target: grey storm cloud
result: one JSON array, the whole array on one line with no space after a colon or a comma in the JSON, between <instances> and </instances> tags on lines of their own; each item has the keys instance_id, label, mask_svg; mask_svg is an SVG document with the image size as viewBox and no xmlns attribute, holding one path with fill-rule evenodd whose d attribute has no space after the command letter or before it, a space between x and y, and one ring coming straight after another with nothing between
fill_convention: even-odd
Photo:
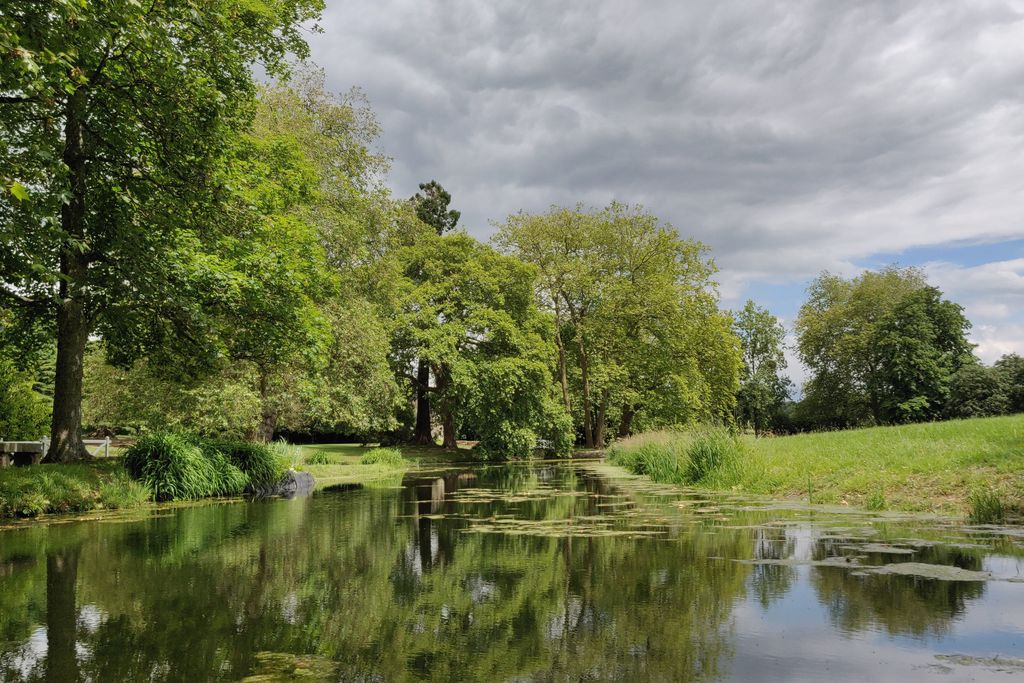
<instances>
[{"instance_id":1,"label":"grey storm cloud","mask_svg":"<svg viewBox=\"0 0 1024 683\"><path fill-rule=\"evenodd\" d=\"M469 232L483 237L510 212L542 210L552 204L604 205L613 199L643 205L687 234L709 243L721 268L724 294L753 281L801 281L825 268L849 274L864 256L917 246L1024 238L1024 0L699 1L449 2L388 0L329 2L321 34L312 36L313 56L336 91L357 85L365 90L384 127L383 148L394 159L390 183L398 196L411 195L419 182L435 177L451 191Z\"/></svg>"}]
</instances>

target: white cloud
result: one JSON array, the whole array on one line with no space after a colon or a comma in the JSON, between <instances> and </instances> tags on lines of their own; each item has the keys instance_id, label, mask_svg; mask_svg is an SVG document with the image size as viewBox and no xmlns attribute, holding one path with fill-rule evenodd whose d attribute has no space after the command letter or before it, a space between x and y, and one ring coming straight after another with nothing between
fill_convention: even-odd
<instances>
[{"instance_id":1,"label":"white cloud","mask_svg":"<svg viewBox=\"0 0 1024 683\"><path fill-rule=\"evenodd\" d=\"M577 0L557 3L477 2L422 3L409 0L331 2L312 47L333 88L364 87L384 125L383 145L395 161L391 182L398 196L413 194L418 182L435 177L450 190L470 232L482 237L491 231L490 223L520 209L542 210L555 203L603 205L612 199L642 203L681 230L710 244L722 271L723 294L736 299L754 281L800 282L825 269L852 276L868 256L925 246L1024 238L1024 0L971 0L943 4L924 0L870 0L854 3L767 0L621 3L610 0ZM1016 320L1012 304L994 294L990 309L974 301L973 310L999 328Z\"/></svg>"}]
</instances>

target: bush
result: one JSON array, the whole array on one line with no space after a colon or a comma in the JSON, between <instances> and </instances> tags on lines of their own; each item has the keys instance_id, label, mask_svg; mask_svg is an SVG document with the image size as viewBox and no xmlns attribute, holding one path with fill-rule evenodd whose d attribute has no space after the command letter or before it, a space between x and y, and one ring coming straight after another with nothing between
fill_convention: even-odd
<instances>
[{"instance_id":1,"label":"bush","mask_svg":"<svg viewBox=\"0 0 1024 683\"><path fill-rule=\"evenodd\" d=\"M264 489L278 483L285 468L268 445L227 439L207 439L189 435L168 433L145 435L126 452L124 463L130 476L146 485L152 492L156 500L187 500L213 496L227 496Z\"/></svg>"},{"instance_id":2,"label":"bush","mask_svg":"<svg viewBox=\"0 0 1024 683\"><path fill-rule=\"evenodd\" d=\"M484 460L496 460L523 459L529 458L532 454L537 442L537 436L531 429L515 426L512 422L504 421L499 426L484 437L474 449L477 457Z\"/></svg>"},{"instance_id":3,"label":"bush","mask_svg":"<svg viewBox=\"0 0 1024 683\"><path fill-rule=\"evenodd\" d=\"M739 450L739 444L733 435L723 428L716 427L702 430L694 435L687 449L687 455L689 462L686 475L687 480L692 483L700 482L716 474L722 473L727 467L734 464Z\"/></svg>"},{"instance_id":4,"label":"bush","mask_svg":"<svg viewBox=\"0 0 1024 683\"><path fill-rule=\"evenodd\" d=\"M306 455L304 459L305 464L310 465L326 465L331 463L331 460L327 453L318 450Z\"/></svg>"},{"instance_id":5,"label":"bush","mask_svg":"<svg viewBox=\"0 0 1024 683\"><path fill-rule=\"evenodd\" d=\"M370 465L374 464L397 468L406 466L408 462L401 454L399 450L391 448L374 448L366 453L361 459L361 464Z\"/></svg>"},{"instance_id":6,"label":"bush","mask_svg":"<svg viewBox=\"0 0 1024 683\"><path fill-rule=\"evenodd\" d=\"M8 440L30 440L37 439L48 433L50 414L50 405L47 399L33 389L31 380L27 375L18 371L8 359L0 358L0 438Z\"/></svg>"},{"instance_id":7,"label":"bush","mask_svg":"<svg viewBox=\"0 0 1024 683\"><path fill-rule=\"evenodd\" d=\"M261 443L256 443L233 439L193 439L207 452L219 451L230 464L238 468L247 478L248 490L259 490L274 486L281 479L287 467L271 446Z\"/></svg>"}]
</instances>

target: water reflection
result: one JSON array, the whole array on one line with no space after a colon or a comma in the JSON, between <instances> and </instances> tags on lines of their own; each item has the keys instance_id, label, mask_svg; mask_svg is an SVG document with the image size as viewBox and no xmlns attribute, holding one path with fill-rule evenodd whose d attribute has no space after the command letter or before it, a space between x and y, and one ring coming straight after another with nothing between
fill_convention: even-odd
<instances>
[{"instance_id":1,"label":"water reflection","mask_svg":"<svg viewBox=\"0 0 1024 683\"><path fill-rule=\"evenodd\" d=\"M879 643L857 640L875 632L917 641L898 677L908 681L937 675L935 654L993 655L993 647L1005 656L1022 656L1006 629L1023 627L1024 585L872 574L872 568L911 561L980 572L1024 554L1015 538L986 538L940 525L906 524L849 515L825 519L808 511L774 509L738 499L683 495L634 480L613 480L591 469L546 462L538 465L452 470L409 476L400 490L325 492L306 500L222 503L175 509L135 521L117 519L0 531L0 680L237 680L257 674L285 679L297 670L328 680L713 680L749 677L751 671L791 679L798 656L781 668L778 654L759 660L786 634L814 632L823 651L860 652L858 675L877 667ZM998 614L991 631L962 632L958 625L973 612ZM983 678L990 668L970 669ZM998 584L998 601L987 595Z\"/></svg>"}]
</instances>

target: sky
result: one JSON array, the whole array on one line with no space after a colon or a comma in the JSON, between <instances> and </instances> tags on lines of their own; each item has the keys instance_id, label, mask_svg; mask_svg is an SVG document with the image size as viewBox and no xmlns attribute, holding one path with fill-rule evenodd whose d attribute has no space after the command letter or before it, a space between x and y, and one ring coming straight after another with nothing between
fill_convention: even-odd
<instances>
[{"instance_id":1,"label":"sky","mask_svg":"<svg viewBox=\"0 0 1024 683\"><path fill-rule=\"evenodd\" d=\"M848 276L892 263L919 266L947 296L965 307L977 353L987 363L1010 351L1024 354L1024 0L687 0L446 1L400 0L328 0L320 31L310 36L312 55L333 91L362 88L384 129L379 145L393 161L388 183L397 196L411 196L420 182L435 178L450 192L468 233L485 240L505 217L520 210L541 212L553 205L605 206L612 200L643 205L680 232L709 244L716 262L723 307L738 308L750 297L791 326L811 279L824 270ZM791 359L791 375L800 382L804 371Z\"/></svg>"}]
</instances>

